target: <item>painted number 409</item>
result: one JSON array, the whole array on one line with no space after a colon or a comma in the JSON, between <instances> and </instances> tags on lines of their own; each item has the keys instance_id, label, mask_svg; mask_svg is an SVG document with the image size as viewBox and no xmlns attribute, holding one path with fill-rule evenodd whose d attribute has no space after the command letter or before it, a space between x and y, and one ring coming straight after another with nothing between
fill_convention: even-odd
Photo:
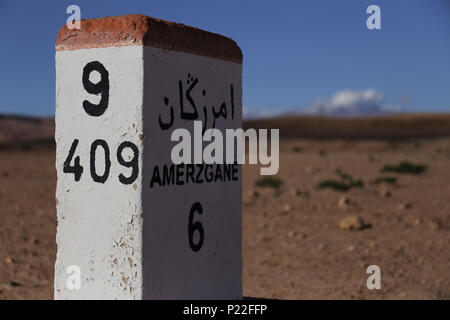
<instances>
[{"instance_id":1,"label":"painted number 409","mask_svg":"<svg viewBox=\"0 0 450 320\"><path fill-rule=\"evenodd\" d=\"M98 61L93 61L86 64L83 70L82 81L84 89L89 93L102 96L98 104L94 104L87 100L84 100L82 105L84 110L89 116L96 117L102 116L108 107L109 99L109 74L105 67ZM96 139L91 143L90 154L90 173L94 182L104 183L108 180L111 165L110 150L106 141L101 139ZM127 168L133 168L130 176L125 176L122 172L118 177L120 182L127 185L132 183L137 179L139 172L139 149L133 142L125 141L118 146L116 154L117 160L119 164ZM84 169L80 162L80 156L74 157L79 141L78 139L74 139L63 167L63 172L74 174L75 181L80 181ZM103 173L99 174L96 168L96 153L98 148L103 149L104 154L105 164ZM100 80L96 83L90 82L89 77L94 70L100 74ZM134 153L130 160L123 159L123 151L128 148Z\"/></svg>"}]
</instances>

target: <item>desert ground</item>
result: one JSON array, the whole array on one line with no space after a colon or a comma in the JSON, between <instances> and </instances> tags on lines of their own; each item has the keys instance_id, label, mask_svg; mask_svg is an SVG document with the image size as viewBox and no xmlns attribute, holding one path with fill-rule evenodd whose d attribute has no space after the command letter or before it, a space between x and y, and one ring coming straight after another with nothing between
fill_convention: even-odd
<instances>
[{"instance_id":1,"label":"desert ground","mask_svg":"<svg viewBox=\"0 0 450 320\"><path fill-rule=\"evenodd\" d=\"M421 138L416 130L413 138L391 139L371 137L355 139L344 136L337 138L321 135L322 139L302 138L300 134L290 131L290 136L280 142L280 170L276 177L261 180L259 166L245 165L243 171L243 276L244 296L283 299L450 299L450 137ZM50 142L34 144L8 144L0 149L0 299L53 299L53 273L56 251L55 237L56 229L55 194L56 177L54 144ZM381 268L381 290L369 290L366 286L366 267L373 264ZM395 166L405 161L422 169L412 173L391 171L381 172L386 165Z\"/></svg>"}]
</instances>

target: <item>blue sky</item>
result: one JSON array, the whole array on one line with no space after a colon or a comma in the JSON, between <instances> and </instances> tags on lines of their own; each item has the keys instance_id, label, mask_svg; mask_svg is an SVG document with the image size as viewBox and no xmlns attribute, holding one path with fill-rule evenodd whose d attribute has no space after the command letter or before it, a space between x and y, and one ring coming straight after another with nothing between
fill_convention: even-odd
<instances>
[{"instance_id":1,"label":"blue sky","mask_svg":"<svg viewBox=\"0 0 450 320\"><path fill-rule=\"evenodd\" d=\"M442 0L403 1L397 0L382 1L370 0L323 1L319 0L301 1L212 1L195 0L189 1L144 1L140 0L112 1L42 1L0 0L0 113L43 115L54 115L55 93L54 45L58 30L67 20L66 7L74 3L81 7L82 18L88 18L137 13L186 24L231 37L238 43L244 54L243 89L243 103L246 109L256 112L302 111L320 106L326 108L345 98L357 102L361 100L388 108L400 107L408 111L450 111L450 1ZM368 30L366 26L366 9L371 3L381 6L381 30Z\"/></svg>"}]
</instances>

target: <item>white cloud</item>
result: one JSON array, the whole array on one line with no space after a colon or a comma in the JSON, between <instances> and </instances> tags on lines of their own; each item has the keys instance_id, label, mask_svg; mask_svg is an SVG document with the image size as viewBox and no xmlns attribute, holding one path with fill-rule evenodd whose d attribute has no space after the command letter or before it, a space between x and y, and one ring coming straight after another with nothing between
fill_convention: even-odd
<instances>
[{"instance_id":1,"label":"white cloud","mask_svg":"<svg viewBox=\"0 0 450 320\"><path fill-rule=\"evenodd\" d=\"M383 92L373 89L367 89L362 91L358 91L347 89L336 93L328 99L317 99L315 103L309 108L306 109L306 113L311 114L341 116L356 116L371 115L396 112L402 111L402 103L394 104L387 104L384 102L385 96Z\"/></svg>"},{"instance_id":2,"label":"white cloud","mask_svg":"<svg viewBox=\"0 0 450 320\"><path fill-rule=\"evenodd\" d=\"M400 98L398 103L391 104L385 103L385 94L379 90L373 89L368 89L360 91L348 89L337 92L328 98L318 98L311 106L303 108L258 108L243 106L243 117L248 119L257 118L273 117L283 115L293 114L300 115L316 115L352 117L371 115L377 115L401 112L404 105L410 101L409 97Z\"/></svg>"}]
</instances>

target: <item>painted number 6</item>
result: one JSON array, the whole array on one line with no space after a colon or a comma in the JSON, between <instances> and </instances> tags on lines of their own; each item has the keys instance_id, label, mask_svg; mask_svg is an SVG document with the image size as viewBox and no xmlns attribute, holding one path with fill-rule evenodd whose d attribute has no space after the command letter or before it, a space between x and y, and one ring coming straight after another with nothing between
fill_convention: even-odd
<instances>
[{"instance_id":1,"label":"painted number 6","mask_svg":"<svg viewBox=\"0 0 450 320\"><path fill-rule=\"evenodd\" d=\"M188 233L189 245L191 249L195 252L198 252L202 246L204 241L204 231L202 223L198 221L194 222L193 223L193 218L194 214L196 211L200 214L204 213L203 212L203 208L199 202L195 202L190 209L188 227ZM195 231L197 231L199 235L199 239L197 243L194 243L194 235Z\"/></svg>"}]
</instances>

